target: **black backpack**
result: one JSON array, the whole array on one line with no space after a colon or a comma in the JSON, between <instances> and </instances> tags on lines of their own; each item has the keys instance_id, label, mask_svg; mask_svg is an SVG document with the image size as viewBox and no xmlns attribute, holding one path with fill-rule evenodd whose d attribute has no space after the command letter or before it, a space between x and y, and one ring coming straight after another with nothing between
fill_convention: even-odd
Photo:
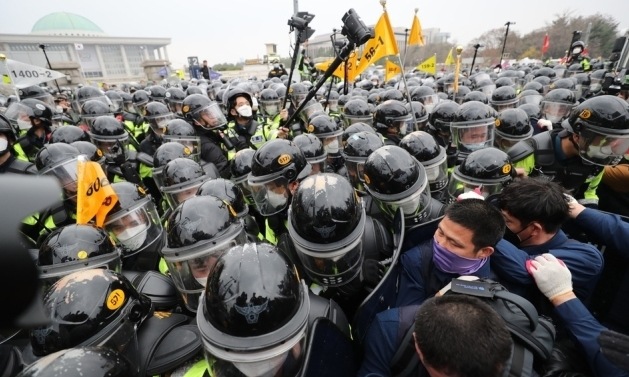
<instances>
[{"instance_id":1,"label":"black backpack","mask_svg":"<svg viewBox=\"0 0 629 377\"><path fill-rule=\"evenodd\" d=\"M505 368L504 377L525 377L535 375L533 369L538 367L551 355L555 338L555 327L549 319L539 316L534 306L528 301L520 296L509 292L500 284L489 279L481 279L473 281L458 279L452 279L450 289L444 294L465 294L477 297L491 306L505 321L513 339L513 347L511 357ZM405 376L416 375L419 367L419 360L415 354L415 349L412 336L414 315L402 315L400 329L407 329L393 358L391 365L391 376ZM416 312L417 306L412 311Z\"/></svg>"}]
</instances>

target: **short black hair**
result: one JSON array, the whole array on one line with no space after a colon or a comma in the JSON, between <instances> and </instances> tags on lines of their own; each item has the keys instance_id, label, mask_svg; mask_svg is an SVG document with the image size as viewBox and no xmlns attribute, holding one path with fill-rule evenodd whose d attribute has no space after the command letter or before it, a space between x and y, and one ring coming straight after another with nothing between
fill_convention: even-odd
<instances>
[{"instance_id":1,"label":"short black hair","mask_svg":"<svg viewBox=\"0 0 629 377\"><path fill-rule=\"evenodd\" d=\"M566 190L558 184L544 179L527 178L525 179L518 179L503 189L499 196L499 205L500 209L506 211L524 225L528 224L534 221L540 223L546 232L553 233L558 230L569 215L569 207L568 202L565 196Z\"/></svg>"},{"instance_id":2,"label":"short black hair","mask_svg":"<svg viewBox=\"0 0 629 377\"><path fill-rule=\"evenodd\" d=\"M505 322L491 307L479 299L471 296L455 294L447 294L443 296L430 298L421 305L416 315L414 329L417 345L423 355L423 363L441 372L459 376L472 376L495 377L501 376L504 368L511 355L512 343L512 338Z\"/></svg>"},{"instance_id":3,"label":"short black hair","mask_svg":"<svg viewBox=\"0 0 629 377\"><path fill-rule=\"evenodd\" d=\"M499 242L503 235L505 230L505 220L501 213L493 206L481 199L466 199L451 204L445 211L445 215L450 220L472 231L473 235L472 240L476 250L489 246L493 247Z\"/></svg>"}]
</instances>

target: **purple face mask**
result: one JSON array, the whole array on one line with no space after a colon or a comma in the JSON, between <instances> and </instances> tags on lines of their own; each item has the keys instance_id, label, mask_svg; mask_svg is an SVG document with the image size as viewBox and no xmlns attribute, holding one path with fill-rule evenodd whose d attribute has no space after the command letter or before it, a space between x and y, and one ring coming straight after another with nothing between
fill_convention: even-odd
<instances>
[{"instance_id":1,"label":"purple face mask","mask_svg":"<svg viewBox=\"0 0 629 377\"><path fill-rule=\"evenodd\" d=\"M443 272L462 275L469 275L476 272L487 262L488 258L477 259L473 259L462 257L452 252L439 244L435 237L433 240L433 260L437 268Z\"/></svg>"}]
</instances>

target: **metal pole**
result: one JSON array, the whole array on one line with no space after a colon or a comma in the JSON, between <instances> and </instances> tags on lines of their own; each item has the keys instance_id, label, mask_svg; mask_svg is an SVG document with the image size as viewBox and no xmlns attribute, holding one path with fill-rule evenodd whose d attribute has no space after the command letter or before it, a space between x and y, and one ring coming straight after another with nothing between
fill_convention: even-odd
<instances>
[{"instance_id":1,"label":"metal pole","mask_svg":"<svg viewBox=\"0 0 629 377\"><path fill-rule=\"evenodd\" d=\"M407 41L409 29L405 29L404 49L404 54L403 63L401 64L405 64L406 60L407 52L407 46L408 48Z\"/></svg>"},{"instance_id":2,"label":"metal pole","mask_svg":"<svg viewBox=\"0 0 629 377\"><path fill-rule=\"evenodd\" d=\"M473 46L475 49L474 53L473 58L470 69L470 77L473 73L473 69L475 64L475 62L477 55L478 50L480 47L484 47L483 45L477 44Z\"/></svg>"},{"instance_id":3,"label":"metal pole","mask_svg":"<svg viewBox=\"0 0 629 377\"><path fill-rule=\"evenodd\" d=\"M502 62L506 45L506 43L509 31L509 28L511 24L515 24L515 22L514 22L509 21L505 23L506 29L503 45L500 57L500 70L502 70Z\"/></svg>"},{"instance_id":4,"label":"metal pole","mask_svg":"<svg viewBox=\"0 0 629 377\"><path fill-rule=\"evenodd\" d=\"M456 49L456 60L454 76L453 97L453 101L455 101L458 93L459 83L460 67L461 59L461 55L463 48L462 46L457 46Z\"/></svg>"},{"instance_id":5,"label":"metal pole","mask_svg":"<svg viewBox=\"0 0 629 377\"><path fill-rule=\"evenodd\" d=\"M45 56L49 69L52 70L52 68L46 52L45 47L47 47L43 44L40 44L39 46L42 50ZM55 83L59 93L61 93L61 92L60 88L56 79L54 81Z\"/></svg>"}]
</instances>

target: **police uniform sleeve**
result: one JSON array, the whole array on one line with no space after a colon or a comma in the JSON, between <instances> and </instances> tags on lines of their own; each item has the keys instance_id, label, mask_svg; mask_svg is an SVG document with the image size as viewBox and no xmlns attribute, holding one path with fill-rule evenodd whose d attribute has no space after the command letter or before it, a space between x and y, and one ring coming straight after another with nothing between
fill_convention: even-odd
<instances>
[{"instance_id":1,"label":"police uniform sleeve","mask_svg":"<svg viewBox=\"0 0 629 377\"><path fill-rule=\"evenodd\" d=\"M201 159L205 161L213 163L219 171L222 178L229 179L231 175L227 159L223 153L219 146L211 142L203 143L202 142Z\"/></svg>"},{"instance_id":2,"label":"police uniform sleeve","mask_svg":"<svg viewBox=\"0 0 629 377\"><path fill-rule=\"evenodd\" d=\"M605 328L598 322L586 308L580 300L576 299L572 299L556 307L555 310L561 320L570 333L575 338L582 349L587 359L588 364L597 377L618 376L629 376L629 373L618 368L611 363L602 353L598 341L598 337Z\"/></svg>"},{"instance_id":3,"label":"police uniform sleeve","mask_svg":"<svg viewBox=\"0 0 629 377\"><path fill-rule=\"evenodd\" d=\"M627 240L629 240L629 223L624 222L619 215L606 214L594 209L586 208L579 215L576 219L577 224L597 236L598 238L606 240L609 245L614 247L618 252L623 253L624 257L629 259L629 251L626 247Z\"/></svg>"},{"instance_id":4,"label":"police uniform sleeve","mask_svg":"<svg viewBox=\"0 0 629 377\"><path fill-rule=\"evenodd\" d=\"M599 199L597 193L597 189L602 179L605 170L601 170L596 176L589 178L585 181L588 185L584 193L584 198L578 200L580 204L587 206L598 206Z\"/></svg>"},{"instance_id":5,"label":"police uniform sleeve","mask_svg":"<svg viewBox=\"0 0 629 377\"><path fill-rule=\"evenodd\" d=\"M395 307L414 305L420 304L426 299L423 279L421 275L422 268L421 257L421 253L419 247L414 247L403 254L400 258L400 262L402 269L400 274L400 278L397 298Z\"/></svg>"},{"instance_id":6,"label":"police uniform sleeve","mask_svg":"<svg viewBox=\"0 0 629 377\"><path fill-rule=\"evenodd\" d=\"M396 351L397 346L396 342L399 324L398 313L398 309L391 309L378 314L375 319L369 327L364 344L364 355L362 364L357 375L359 377L366 377L374 374L385 376L390 376L390 364Z\"/></svg>"}]
</instances>

